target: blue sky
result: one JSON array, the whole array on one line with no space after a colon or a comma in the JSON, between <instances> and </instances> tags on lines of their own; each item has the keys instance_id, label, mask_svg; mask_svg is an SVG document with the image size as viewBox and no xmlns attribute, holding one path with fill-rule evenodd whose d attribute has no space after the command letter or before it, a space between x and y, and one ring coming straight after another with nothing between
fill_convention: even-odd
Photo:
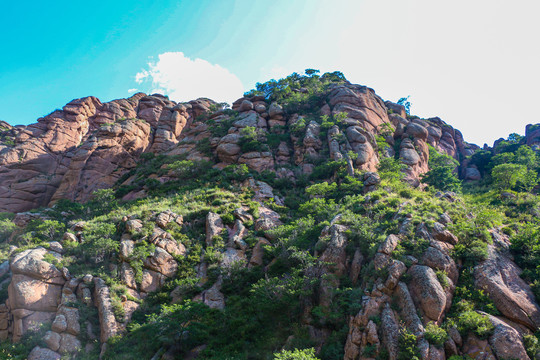
<instances>
[{"instance_id":1,"label":"blue sky","mask_svg":"<svg viewBox=\"0 0 540 360\"><path fill-rule=\"evenodd\" d=\"M481 145L513 132L523 133L526 123L540 122L536 108L540 98L540 49L538 45L540 3L536 0L454 0L274 0L120 1L71 2L70 1L6 3L0 13L1 40L0 75L0 119L15 124L28 124L75 98L93 95L105 101L128 96L135 91L164 91L174 100L183 101L202 96L230 102L260 81L282 77L311 67L325 71L341 70L351 82L370 86L385 99L396 101L399 97L411 95L412 112L424 117L438 116L462 131L467 140Z\"/></svg>"}]
</instances>

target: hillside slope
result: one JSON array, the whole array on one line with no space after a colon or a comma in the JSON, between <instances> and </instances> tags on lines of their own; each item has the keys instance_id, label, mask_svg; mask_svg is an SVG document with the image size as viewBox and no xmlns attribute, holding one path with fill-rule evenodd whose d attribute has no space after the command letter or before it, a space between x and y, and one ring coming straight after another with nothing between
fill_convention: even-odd
<instances>
[{"instance_id":1,"label":"hillside slope","mask_svg":"<svg viewBox=\"0 0 540 360\"><path fill-rule=\"evenodd\" d=\"M13 359L195 359L466 359L529 359L539 356L540 227L535 219L540 212L540 201L535 193L540 162L537 155L538 127L528 126L525 138L514 134L484 149L465 142L460 132L438 118L423 119L407 114L405 106L382 100L371 88L348 83L340 72L323 74L310 71L261 84L234 103L231 109L206 98L178 104L161 95L136 94L130 98L101 103L95 96L79 99L25 127L0 122L0 253L3 263L0 267L0 358Z\"/></svg>"}]
</instances>

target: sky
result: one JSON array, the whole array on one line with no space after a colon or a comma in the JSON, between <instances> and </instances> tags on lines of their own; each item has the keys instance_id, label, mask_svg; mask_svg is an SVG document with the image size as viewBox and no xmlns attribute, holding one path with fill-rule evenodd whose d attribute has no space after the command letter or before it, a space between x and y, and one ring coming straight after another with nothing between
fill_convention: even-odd
<instances>
[{"instance_id":1,"label":"sky","mask_svg":"<svg viewBox=\"0 0 540 360\"><path fill-rule=\"evenodd\" d=\"M93 95L104 102L129 96L137 91L166 93L172 100L183 101L204 97L231 103L260 82L312 68L327 71L342 71L349 81L371 87L385 100L397 101L401 97L410 96L411 113L425 118L437 116L461 131L467 141L482 145L515 132L523 135L526 124L540 122L538 107L540 103L540 0L294 0L100 1L86 2L57 0L49 2L30 0L25 2L4 2L0 15L0 119L13 124L29 124L76 98Z\"/></svg>"}]
</instances>

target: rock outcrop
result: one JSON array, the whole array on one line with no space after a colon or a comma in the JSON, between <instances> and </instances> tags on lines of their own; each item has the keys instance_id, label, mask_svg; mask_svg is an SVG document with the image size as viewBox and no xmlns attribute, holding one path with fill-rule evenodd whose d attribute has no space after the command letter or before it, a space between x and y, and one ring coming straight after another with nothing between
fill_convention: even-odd
<instances>
[{"instance_id":1,"label":"rock outcrop","mask_svg":"<svg viewBox=\"0 0 540 360\"><path fill-rule=\"evenodd\" d=\"M65 198L86 201L94 190L110 187L123 174L136 165L139 155L144 151L165 152L177 143L184 127L203 111L207 110L213 102L208 99L200 99L184 104L177 104L160 95L147 96L141 92L127 99L114 100L108 103L103 103L93 96L74 100L61 109L39 119L37 123L25 127L15 128L2 127L2 132L7 131L14 132L14 145L0 147L0 211L20 212L46 205L59 199Z\"/></svg>"},{"instance_id":2,"label":"rock outcrop","mask_svg":"<svg viewBox=\"0 0 540 360\"><path fill-rule=\"evenodd\" d=\"M523 325L534 331L540 327L540 307L536 301L529 285L520 277L521 271L512 261L502 254L498 253L494 246L489 246L489 258L475 268L475 282L477 286L485 292L494 303L497 308L504 316L513 321Z\"/></svg>"},{"instance_id":3,"label":"rock outcrop","mask_svg":"<svg viewBox=\"0 0 540 360\"><path fill-rule=\"evenodd\" d=\"M64 246L85 244L86 229L81 219L71 222L63 235L46 245L23 251L10 249L11 258L0 266L0 290L7 286L9 299L0 306L0 340L20 341L25 333L47 323L41 344L33 349L28 359L61 359L85 350L90 337L105 354L108 340L126 331L127 324L142 301L186 270L185 264L193 264L191 283L179 285L169 295L173 304L188 299L222 312L233 299L226 277L238 271L251 271L267 281L269 273L283 265L271 247L293 244L298 233L292 232L288 241L280 231L290 231L285 209L290 200L282 189L322 176L333 181L337 174L322 174L324 165L340 165L350 182L358 184L356 208L325 223L312 222L318 233L308 235L314 246L306 249L284 247L280 252L298 251L296 262L309 262L303 277L318 280L312 295L303 297L299 334L304 331L319 352L335 329L315 318L336 306L339 290L353 286L360 294L346 300L355 311L349 318L343 359L399 358L401 335L413 334L419 358L426 360L468 355L476 359L526 358L525 338L540 328L540 306L503 243L508 239L497 239L489 248L489 257L474 267L474 286L484 291L500 313L497 317L482 313L495 327L488 336L480 337L471 332L460 334L457 327L450 323L445 343L431 343L425 329L443 324L452 304L464 264L452 252L461 240L452 231L452 210L421 222L406 210L417 198L402 203L396 213L384 215L393 234L379 238L373 234L365 235L348 218L352 213L364 217L361 201L391 207L380 199L380 191L391 191L376 170L383 157L393 157L403 163L407 183L421 187L421 175L428 171L430 145L460 162L456 170L464 180L479 181L482 175L468 158L478 147L465 142L461 133L438 118L422 119L407 114L403 106L383 100L367 87L344 82L330 86L309 114L285 104L269 101L263 96L243 96L226 110L208 98L178 104L164 96L141 94L105 103L94 97L79 98L28 126L13 127L0 121L0 211L17 212L12 222L20 229L49 219L50 209L31 212L27 210L56 204L63 199L86 203L97 189L129 189L123 200L136 200L152 194L151 187L171 182L180 188L184 179L167 162L144 172L142 182L133 175L138 165L152 158L194 162L213 171L236 172L228 181L238 197L234 207L223 206L218 198L209 207L144 209L134 215L115 216L113 262L105 264L117 283L90 274L74 278L62 264ZM538 129L529 126L524 142L534 147L540 145ZM461 204L455 193L435 193L436 201ZM83 317L85 310L94 311L100 320L93 325ZM314 203L322 196L309 194ZM414 256L404 250L414 248Z\"/></svg>"}]
</instances>

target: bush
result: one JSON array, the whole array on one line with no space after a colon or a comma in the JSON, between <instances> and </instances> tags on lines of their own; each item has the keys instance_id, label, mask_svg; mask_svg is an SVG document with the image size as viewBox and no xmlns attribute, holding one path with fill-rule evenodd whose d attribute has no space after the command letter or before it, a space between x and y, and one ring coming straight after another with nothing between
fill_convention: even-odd
<instances>
[{"instance_id":1,"label":"bush","mask_svg":"<svg viewBox=\"0 0 540 360\"><path fill-rule=\"evenodd\" d=\"M399 181L403 179L404 175L403 170L407 167L397 159L387 157L383 157L380 161L377 167L381 179L385 179L391 181Z\"/></svg>"},{"instance_id":2,"label":"bush","mask_svg":"<svg viewBox=\"0 0 540 360\"><path fill-rule=\"evenodd\" d=\"M315 356L315 352L313 348L309 349L302 350L296 349L292 351L284 350L274 354L274 360L315 360L319 359Z\"/></svg>"},{"instance_id":3,"label":"bush","mask_svg":"<svg viewBox=\"0 0 540 360\"><path fill-rule=\"evenodd\" d=\"M398 356L398 360L418 360L420 357L419 351L417 345L417 337L406 329L401 329L399 338L398 342L399 350Z\"/></svg>"},{"instance_id":4,"label":"bush","mask_svg":"<svg viewBox=\"0 0 540 360\"><path fill-rule=\"evenodd\" d=\"M523 336L523 343L527 353L531 359L534 359L537 354L540 350L540 342L536 336L528 334Z\"/></svg>"},{"instance_id":5,"label":"bush","mask_svg":"<svg viewBox=\"0 0 540 360\"><path fill-rule=\"evenodd\" d=\"M9 213L0 213L0 242L2 242L7 241L13 232L16 228L16 225L11 221L13 217L13 214Z\"/></svg>"},{"instance_id":6,"label":"bush","mask_svg":"<svg viewBox=\"0 0 540 360\"><path fill-rule=\"evenodd\" d=\"M515 187L518 182L527 182L527 168L525 165L513 164L508 164L506 163L495 166L492 171L492 177L496 186L502 190L511 189Z\"/></svg>"},{"instance_id":7,"label":"bush","mask_svg":"<svg viewBox=\"0 0 540 360\"><path fill-rule=\"evenodd\" d=\"M439 153L436 149L429 145L429 156L428 165L430 169L429 171L422 175L422 181L431 186L442 191L461 191L461 182L458 178L455 172L456 168L460 163L448 155Z\"/></svg>"},{"instance_id":8,"label":"bush","mask_svg":"<svg viewBox=\"0 0 540 360\"><path fill-rule=\"evenodd\" d=\"M425 333L424 334L427 341L434 345L438 347L442 347L447 339L448 335L446 331L442 328L433 323L429 323L426 327L425 329Z\"/></svg>"},{"instance_id":9,"label":"bush","mask_svg":"<svg viewBox=\"0 0 540 360\"><path fill-rule=\"evenodd\" d=\"M269 150L267 145L265 144L266 138L264 134L254 127L249 126L240 130L241 137L239 143L239 145L243 153L251 152L256 151L265 151Z\"/></svg>"},{"instance_id":10,"label":"bush","mask_svg":"<svg viewBox=\"0 0 540 360\"><path fill-rule=\"evenodd\" d=\"M447 274L444 270L436 270L436 275L438 280L443 288L446 289L450 286L448 279Z\"/></svg>"},{"instance_id":11,"label":"bush","mask_svg":"<svg viewBox=\"0 0 540 360\"><path fill-rule=\"evenodd\" d=\"M491 335L494 329L494 326L491 322L488 317L480 314L474 311L467 311L462 313L458 315L457 326L459 331L462 335L466 335L470 332L472 332L480 338L484 339Z\"/></svg>"}]
</instances>

